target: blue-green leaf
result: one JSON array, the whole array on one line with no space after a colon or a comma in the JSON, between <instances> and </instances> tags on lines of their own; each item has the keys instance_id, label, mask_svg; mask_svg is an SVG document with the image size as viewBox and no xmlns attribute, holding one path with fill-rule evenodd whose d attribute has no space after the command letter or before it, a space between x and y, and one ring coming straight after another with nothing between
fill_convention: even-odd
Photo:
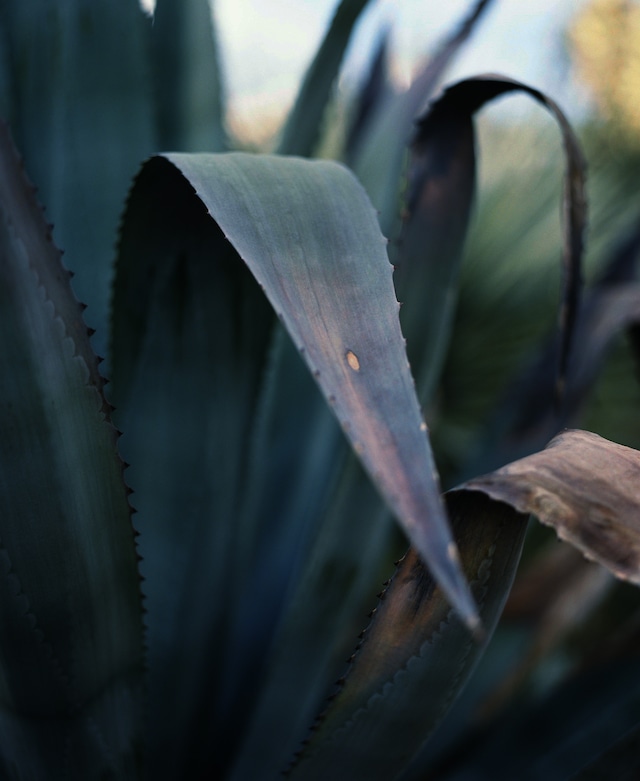
<instances>
[{"instance_id":1,"label":"blue-green leaf","mask_svg":"<svg viewBox=\"0 0 640 781\"><path fill-rule=\"evenodd\" d=\"M514 92L522 92L542 105L554 118L560 130L565 157L565 175L562 207L563 223L563 249L562 258L563 286L559 318L560 340L558 355L558 392L564 387L581 291L584 238L587 218L587 209L585 187L585 164L581 149L575 134L562 110L550 97L532 87L506 77L489 74L470 78L448 87L419 122L416 146L420 148L421 134L425 134L428 140L438 126L450 124L449 130L453 138L457 136L469 149L456 151L464 166L466 160L473 160L473 137L468 134L469 119L481 108L495 99Z\"/></svg>"},{"instance_id":2,"label":"blue-green leaf","mask_svg":"<svg viewBox=\"0 0 640 781\"><path fill-rule=\"evenodd\" d=\"M369 0L341 0L324 40L306 74L297 99L288 117L279 146L280 153L307 157L313 154L322 130L322 122L334 83L337 78L344 53L350 40L353 28Z\"/></svg>"},{"instance_id":3,"label":"blue-green leaf","mask_svg":"<svg viewBox=\"0 0 640 781\"><path fill-rule=\"evenodd\" d=\"M303 609L299 598L322 582L322 573L303 565L332 492L345 492L334 520L357 527L356 541L371 530L370 561L377 565L386 526L376 523L381 510L358 466L338 488L336 482L345 452L329 406L389 504L469 619L474 607L454 565L451 542L400 331L391 269L373 209L355 178L342 166L287 157L174 154L151 160L143 169L132 193L123 225L114 298L113 381L126 455L141 525L150 632L154 733L158 749L171 740L171 753L158 751L158 773L171 768L225 766L238 730L223 740L231 726L249 718L250 702L259 692L249 681L266 659L273 632L296 585L294 611ZM276 310L288 335L274 333ZM322 555L335 555L323 530ZM307 384L314 375L326 402ZM216 734L219 744L198 740L201 734ZM330 648L318 668L324 670L335 652ZM300 381L301 353L310 371ZM175 723L162 715L169 706L178 716ZM216 712L215 692L229 707ZM196 744L203 746L203 757L196 757Z\"/></svg>"},{"instance_id":4,"label":"blue-green leaf","mask_svg":"<svg viewBox=\"0 0 640 781\"><path fill-rule=\"evenodd\" d=\"M440 497L425 424L422 420L404 348L390 266L374 212L358 182L344 169L334 163L311 163L305 160L235 154L217 157L167 156L189 181L239 255L249 267L310 368L353 447L402 526L462 615L473 625L476 615L459 571Z\"/></svg>"},{"instance_id":5,"label":"blue-green leaf","mask_svg":"<svg viewBox=\"0 0 640 781\"><path fill-rule=\"evenodd\" d=\"M141 754L143 650L141 595L127 489L122 478L123 465L117 453L117 438L80 306L71 292L69 280L30 186L26 183L4 125L0 125L0 400L0 622L0 776L9 779L139 779Z\"/></svg>"},{"instance_id":6,"label":"blue-green leaf","mask_svg":"<svg viewBox=\"0 0 640 781\"><path fill-rule=\"evenodd\" d=\"M65 262L74 273L73 288L80 299L88 305L86 321L98 331L94 339L95 348L103 355L107 344L106 324L114 238L122 205L130 181L141 159L156 150L151 85L148 63L150 22L141 10L138 0L67 0L50 4L47 0L6 0L0 6L0 25L3 29L3 53L0 64L8 69L1 79L8 82L0 114L9 122L17 144L26 161L54 227L55 241L65 251Z\"/></svg>"},{"instance_id":7,"label":"blue-green leaf","mask_svg":"<svg viewBox=\"0 0 640 781\"><path fill-rule=\"evenodd\" d=\"M216 33L213 21L213 10L209 0L157 0L154 14L151 40L158 144L160 148L184 151L224 151L227 146L223 89Z\"/></svg>"}]
</instances>

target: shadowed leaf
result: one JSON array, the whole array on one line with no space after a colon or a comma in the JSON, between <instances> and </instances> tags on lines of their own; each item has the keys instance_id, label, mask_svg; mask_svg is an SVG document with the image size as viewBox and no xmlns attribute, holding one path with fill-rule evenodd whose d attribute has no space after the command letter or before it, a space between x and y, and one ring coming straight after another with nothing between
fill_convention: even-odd
<instances>
[{"instance_id":1,"label":"shadowed leaf","mask_svg":"<svg viewBox=\"0 0 640 781\"><path fill-rule=\"evenodd\" d=\"M572 777L572 781L608 781L614 777L618 781L635 781L640 773L640 757L638 753L638 746L640 742L640 724L637 724L611 745L607 750L584 766Z\"/></svg>"},{"instance_id":2,"label":"shadowed leaf","mask_svg":"<svg viewBox=\"0 0 640 781\"><path fill-rule=\"evenodd\" d=\"M0 64L7 66L7 105L0 105L0 114L10 123L17 145L28 164L31 177L37 182L41 200L46 204L48 219L53 222L56 243L64 249L66 265L76 273L72 285L79 298L88 305L86 321L99 331L92 342L103 355L107 344L106 326L113 245L123 200L140 161L156 150L150 73L147 58L151 22L143 13L137 0L70 0L53 4L45 0L4 0L0 5L0 25L6 45Z\"/></svg>"},{"instance_id":3,"label":"shadowed leaf","mask_svg":"<svg viewBox=\"0 0 640 781\"><path fill-rule=\"evenodd\" d=\"M82 309L70 290L69 274L63 267L32 189L26 181L4 125L0 125L0 395L3 404L0 419L0 710L0 775L6 779L106 778L140 779L143 653L141 596L127 490L122 477L123 465L117 453L117 435L103 391L103 383L82 317Z\"/></svg>"},{"instance_id":4,"label":"shadowed leaf","mask_svg":"<svg viewBox=\"0 0 640 781\"><path fill-rule=\"evenodd\" d=\"M358 146L366 135L368 124L390 87L388 82L389 30L385 29L381 35L365 81L354 100L353 114L346 134L344 155L347 163L351 163Z\"/></svg>"},{"instance_id":5,"label":"shadowed leaf","mask_svg":"<svg viewBox=\"0 0 640 781\"><path fill-rule=\"evenodd\" d=\"M231 778L238 781L263 775L276 777L288 763L308 733L308 729L330 691L332 681L343 672L345 660L353 651L354 639L362 627L362 619L370 608L375 573L387 571L393 529L389 515L356 458L345 447L334 449L334 459L341 470L340 477L329 494L329 500L305 558L295 590L290 597L266 665L259 699ZM290 519L299 527L299 516ZM251 605L256 606L256 598L253 594Z\"/></svg>"},{"instance_id":6,"label":"shadowed leaf","mask_svg":"<svg viewBox=\"0 0 640 781\"><path fill-rule=\"evenodd\" d=\"M640 686L637 673L637 652L633 657L586 671L571 677L546 697L529 708L516 705L491 724L491 729L460 747L439 767L430 767L426 776L435 781L509 781L517 779L564 781L582 779L635 779L635 775L617 774L637 765L637 726L640 721ZM596 774L590 777L589 768ZM612 765L605 765L609 757Z\"/></svg>"},{"instance_id":7,"label":"shadowed leaf","mask_svg":"<svg viewBox=\"0 0 640 781\"><path fill-rule=\"evenodd\" d=\"M454 531L460 547L463 567L477 601L485 633L483 642L472 639L448 605L443 595L412 550L403 558L387 589L382 592L370 626L366 629L341 687L317 722L299 760L290 771L290 778L309 780L332 778L340 781L358 778L381 780L396 777L438 724L473 670L494 628L509 590L518 561L527 519L505 505L486 500L476 501L472 494L448 496L448 505Z\"/></svg>"},{"instance_id":8,"label":"shadowed leaf","mask_svg":"<svg viewBox=\"0 0 640 781\"><path fill-rule=\"evenodd\" d=\"M469 621L474 611L464 580L456 568L429 448L407 363L385 243L371 205L353 176L341 166L292 158L233 155L172 155L147 162L133 189L122 230L114 300L113 392L126 436L122 437L142 528L149 607L152 689L156 703L149 711L155 720L164 706L180 712L180 734L167 716L153 732L158 747L171 738L172 753L184 755L192 768L223 767L232 742L203 742L202 761L190 747L200 734L226 735L229 724L250 714L240 703L256 697L258 687L251 684L280 615L282 598L300 575L297 571L324 503L323 490L332 491L344 451L335 449L336 426L328 427L313 395L296 378L300 353L377 485L444 581ZM279 402L269 411L270 382L290 380L296 405L304 396L308 417L297 417ZM282 437L260 430L266 425L297 429L294 441L303 453L283 455ZM356 511L345 511L357 495L379 510L358 481L357 491L345 490L346 499L336 516L350 523ZM379 560L381 539L375 518L362 511L358 535L370 524L374 562ZM290 335L279 348L273 333L275 317L267 297ZM327 481L303 492L305 471ZM157 751L159 773L171 766L166 751ZM230 706L216 716L213 690ZM276 476L278 482L263 492L256 480ZM270 467L276 461L295 465L284 474ZM326 539L320 550L333 556L340 551ZM307 424L315 447L302 447ZM208 595L232 593L222 606ZM228 638L233 659L219 638ZM350 552L347 568L358 568ZM265 609L257 621L255 603Z\"/></svg>"},{"instance_id":9,"label":"shadowed leaf","mask_svg":"<svg viewBox=\"0 0 640 781\"><path fill-rule=\"evenodd\" d=\"M555 649L602 604L616 582L611 574L601 566L587 560L573 547L554 543L547 555L538 557L530 565L524 577L519 575L504 612L512 621L517 604L513 598L522 600L521 588L528 586L528 591L536 590L536 605L539 611L528 639L526 651L518 659L513 668L505 672L503 678L481 705L477 714L478 720L485 720L514 698L541 662ZM530 582L526 575L531 571Z\"/></svg>"},{"instance_id":10,"label":"shadowed leaf","mask_svg":"<svg viewBox=\"0 0 640 781\"><path fill-rule=\"evenodd\" d=\"M120 240L113 303L113 393L118 424L123 429L122 450L128 462L127 481L134 487L148 617L150 684L146 742L150 777L157 779L199 775L214 755L220 769L232 747L212 739L216 702L213 692L220 692L225 649L219 638L228 636L230 617L236 605L238 540L246 529L239 526L241 501L248 482L248 455L262 375L276 318L266 300L186 181L165 160L144 169L130 198ZM224 601L210 597L226 593Z\"/></svg>"},{"instance_id":11,"label":"shadowed leaf","mask_svg":"<svg viewBox=\"0 0 640 781\"><path fill-rule=\"evenodd\" d=\"M522 91L543 105L552 115L560 127L565 154L566 168L563 207L563 229L564 235L563 264L564 278L560 312L560 343L558 351L558 388L562 389L565 381L572 337L578 312L584 232L586 223L585 166L578 142L565 116L555 102L539 91L522 83L501 76L485 75L462 81L448 88L418 123L418 131L413 146L415 157L408 199L410 219L419 219L415 204L430 196L429 187L435 188L432 174L438 172L454 152L456 157L453 173L461 176L458 166L475 166L474 141L469 125L472 115L488 102L512 92ZM459 198L457 213L462 215L462 223L468 212L468 195L458 196L455 192L449 197ZM445 304L440 304L442 321L446 326L451 320L450 303L443 297ZM449 270L450 279L455 279L456 265ZM436 150L445 156L443 164L435 154ZM442 231L440 241L447 241L447 231ZM472 184L472 174L467 172L466 179ZM421 230L419 224L412 230Z\"/></svg>"}]
</instances>

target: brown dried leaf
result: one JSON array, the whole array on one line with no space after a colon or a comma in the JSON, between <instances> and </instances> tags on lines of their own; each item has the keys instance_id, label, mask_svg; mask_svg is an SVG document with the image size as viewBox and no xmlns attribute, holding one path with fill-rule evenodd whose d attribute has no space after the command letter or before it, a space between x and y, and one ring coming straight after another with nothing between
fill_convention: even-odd
<instances>
[{"instance_id":1,"label":"brown dried leaf","mask_svg":"<svg viewBox=\"0 0 640 781\"><path fill-rule=\"evenodd\" d=\"M610 442L588 431L568 430L554 438L545 450L510 464L492 473L466 482L456 490L481 491L495 500L508 503L520 512L534 514L543 523L554 527L559 537L574 544L586 557L602 564L618 578L640 584L640 451Z\"/></svg>"}]
</instances>

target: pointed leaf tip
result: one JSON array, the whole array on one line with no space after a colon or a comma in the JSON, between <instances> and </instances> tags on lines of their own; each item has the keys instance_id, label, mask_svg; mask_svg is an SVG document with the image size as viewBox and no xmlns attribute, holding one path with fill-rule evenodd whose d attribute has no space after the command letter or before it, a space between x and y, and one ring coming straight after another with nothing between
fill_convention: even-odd
<instances>
[{"instance_id":1,"label":"pointed leaf tip","mask_svg":"<svg viewBox=\"0 0 640 781\"><path fill-rule=\"evenodd\" d=\"M391 267L376 215L361 185L347 168L334 163L289 157L232 153L223 155L173 154L149 160L137 181L129 208L143 194L158 193L158 209L167 187L156 188L157 179L178 184L175 178L186 179L218 228L216 243L222 235L254 276L316 380L354 450L390 509L470 629L478 625L477 613L458 560L445 512L431 449L407 360L404 336L401 332ZM217 251L211 253L212 262L219 260Z\"/></svg>"},{"instance_id":2,"label":"pointed leaf tip","mask_svg":"<svg viewBox=\"0 0 640 781\"><path fill-rule=\"evenodd\" d=\"M458 547L454 542L449 542L445 549L446 556L440 559L437 565L434 561L434 553L431 554L428 561L426 556L422 555L423 560L432 571L434 576L445 593L449 602L456 610L459 616L476 640L482 640L483 630L477 607L468 583L463 572Z\"/></svg>"}]
</instances>

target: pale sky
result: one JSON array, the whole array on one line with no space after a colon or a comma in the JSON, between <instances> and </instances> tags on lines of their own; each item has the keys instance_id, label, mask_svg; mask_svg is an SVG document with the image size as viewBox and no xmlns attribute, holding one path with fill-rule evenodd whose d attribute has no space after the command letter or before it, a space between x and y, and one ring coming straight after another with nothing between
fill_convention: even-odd
<instances>
[{"instance_id":1,"label":"pale sky","mask_svg":"<svg viewBox=\"0 0 640 781\"><path fill-rule=\"evenodd\" d=\"M284 113L292 101L305 68L310 61L338 4L338 0L212 0L222 51L230 106L237 121L250 127L274 121L273 110ZM495 0L449 74L447 81L484 72L498 72L527 82L547 92L560 103L572 119L584 108L586 97L579 85L568 82L561 66L563 58L562 34L568 20L587 0ZM343 81L356 79L366 65L379 31L385 23L392 25L396 72L406 82L415 66L462 17L470 7L472 0L373 0L359 23L347 56ZM505 116L528 110L524 100L515 98L504 108ZM140 0L144 5L154 0Z\"/></svg>"},{"instance_id":2,"label":"pale sky","mask_svg":"<svg viewBox=\"0 0 640 781\"><path fill-rule=\"evenodd\" d=\"M282 106L291 102L304 69L312 57L339 0L215 0L215 11L226 70L226 80L234 110L243 122L254 123L274 99ZM449 75L448 81L483 72L499 72L525 81L548 92L565 107L570 116L579 111L585 100L577 85L568 84L559 65L562 60L562 32L567 22L585 0L495 0ZM366 64L379 30L384 23L391 23L393 31L393 48L400 76L406 79L422 56L430 52L443 35L451 29L471 5L468 0L378 0L371 4L360 21L345 64L345 79L356 78ZM517 101L505 111L518 111Z\"/></svg>"}]
</instances>

